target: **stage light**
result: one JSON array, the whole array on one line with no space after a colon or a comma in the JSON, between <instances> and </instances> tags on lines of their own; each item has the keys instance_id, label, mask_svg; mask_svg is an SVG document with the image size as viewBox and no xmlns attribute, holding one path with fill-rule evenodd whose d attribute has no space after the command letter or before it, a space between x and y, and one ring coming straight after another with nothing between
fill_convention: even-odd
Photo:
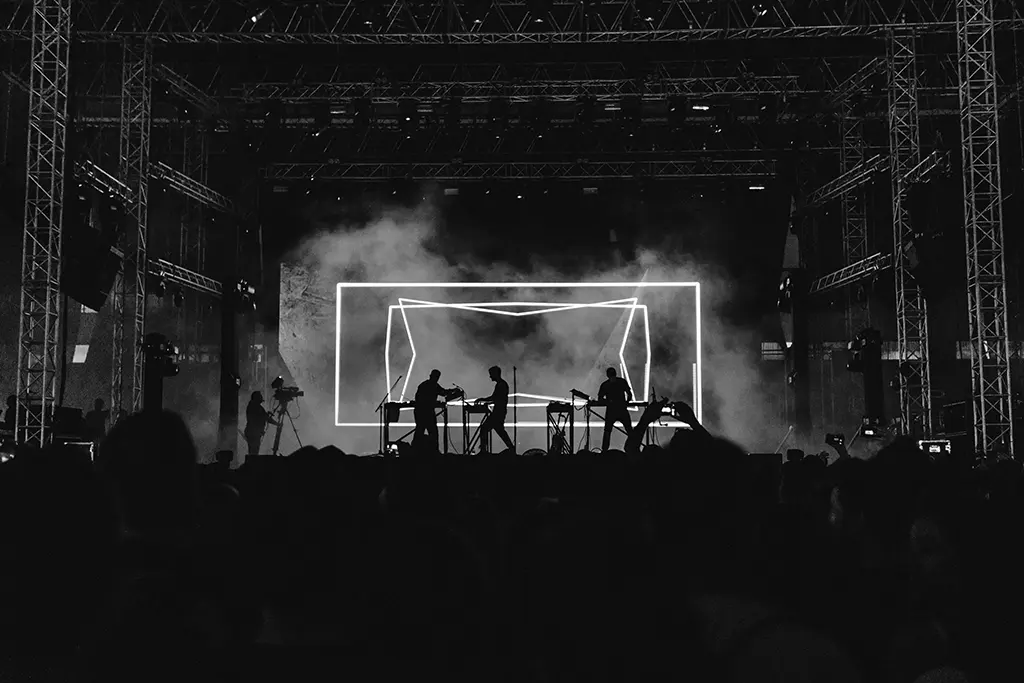
<instances>
[{"instance_id":1,"label":"stage light","mask_svg":"<svg viewBox=\"0 0 1024 683\"><path fill-rule=\"evenodd\" d=\"M519 200L523 199L523 195L520 194L516 196L517 200Z\"/></svg>"},{"instance_id":2,"label":"stage light","mask_svg":"<svg viewBox=\"0 0 1024 683\"><path fill-rule=\"evenodd\" d=\"M761 191L765 189L765 186L761 185L750 185L747 190L754 191Z\"/></svg>"},{"instance_id":3,"label":"stage light","mask_svg":"<svg viewBox=\"0 0 1024 683\"><path fill-rule=\"evenodd\" d=\"M162 278L157 280L153 288L153 293L156 298L161 299L165 296L166 292L166 284Z\"/></svg>"},{"instance_id":4,"label":"stage light","mask_svg":"<svg viewBox=\"0 0 1024 683\"><path fill-rule=\"evenodd\" d=\"M176 308L183 308L184 304L184 296L183 291L179 290L174 293L173 298L173 303Z\"/></svg>"},{"instance_id":5,"label":"stage light","mask_svg":"<svg viewBox=\"0 0 1024 683\"><path fill-rule=\"evenodd\" d=\"M337 284L336 312L335 425L339 427L379 427L378 422L343 422L339 421L342 356L342 296L345 289L395 289L399 290L418 289L492 289L533 290L538 289L585 290L598 288L605 289L626 289L633 291L639 289L694 288L696 362L692 365L695 380L693 406L698 419L702 419L702 392L703 374L700 282L671 282L479 282L457 283L427 282L357 282ZM389 307L387 330L391 329L392 311L397 307L405 318L405 308L450 308L458 310L491 313L502 315L530 315L530 311L511 311L502 309L521 307L532 307L546 313L587 308L629 308L631 313L626 327L631 326L634 312L640 310L649 326L647 307L634 303L635 297L587 304L552 302L506 302L453 304L436 302L421 302L403 298L400 305ZM646 340L647 360L645 367L645 396L649 390L651 343L649 331ZM527 423L519 422L520 427L545 427L547 422ZM385 357L389 355L390 333L385 338ZM386 375L390 377L389 365L385 363ZM413 347L408 326L406 332Z\"/></svg>"},{"instance_id":6,"label":"stage light","mask_svg":"<svg viewBox=\"0 0 1024 683\"><path fill-rule=\"evenodd\" d=\"M697 104L692 106L693 111L709 111L710 109L711 108L707 105Z\"/></svg>"}]
</instances>

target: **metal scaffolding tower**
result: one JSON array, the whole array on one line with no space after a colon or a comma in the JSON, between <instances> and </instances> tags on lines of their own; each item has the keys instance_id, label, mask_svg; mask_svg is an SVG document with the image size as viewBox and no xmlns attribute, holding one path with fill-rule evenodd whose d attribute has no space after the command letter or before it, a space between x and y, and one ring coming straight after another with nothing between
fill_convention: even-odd
<instances>
[{"instance_id":1,"label":"metal scaffolding tower","mask_svg":"<svg viewBox=\"0 0 1024 683\"><path fill-rule=\"evenodd\" d=\"M965 211L968 315L971 340L971 367L975 447L980 452L1013 452L1013 418L1008 328L998 124L995 53L992 0L958 0L959 89Z\"/></svg>"},{"instance_id":2,"label":"metal scaffolding tower","mask_svg":"<svg viewBox=\"0 0 1024 683\"><path fill-rule=\"evenodd\" d=\"M181 223L179 246L179 264L196 272L205 272L206 238L203 222L203 205L194 199L186 198ZM206 186L208 174L208 153L207 134L205 126L190 124L183 128L183 173ZM186 305L178 309L178 341L186 350L187 356L192 357L191 348L200 344L202 339L203 303L198 303L193 307Z\"/></svg>"},{"instance_id":3,"label":"metal scaffolding tower","mask_svg":"<svg viewBox=\"0 0 1024 683\"><path fill-rule=\"evenodd\" d=\"M126 235L122 237L125 256L124 267L115 287L113 302L113 327L111 409L116 417L126 407L123 400L124 382L123 371L126 349L131 360L131 376L129 412L136 412L142 408L144 377L144 350L142 344L145 334L149 162L152 66L152 42L148 39L129 39L124 43L120 138L120 176L131 192L131 201L127 207L129 218ZM131 315L130 333L126 334L127 319Z\"/></svg>"},{"instance_id":4,"label":"metal scaffolding tower","mask_svg":"<svg viewBox=\"0 0 1024 683\"><path fill-rule=\"evenodd\" d=\"M847 267L868 258L868 230L865 194L856 187L841 196L841 226L842 232L843 266ZM863 119L850 102L844 102L840 124L840 177L844 176L863 164L866 156ZM860 331L870 326L870 310L865 296L860 302L855 290L851 288L847 292L845 328L847 342L854 340ZM864 410L860 376L850 372L850 378L858 390L848 392L848 407L852 415L863 415Z\"/></svg>"},{"instance_id":5,"label":"metal scaffolding tower","mask_svg":"<svg viewBox=\"0 0 1024 683\"><path fill-rule=\"evenodd\" d=\"M931 433L932 417L930 369L928 342L927 306L921 291L912 274L908 251L912 244L913 234L908 200L909 172L917 166L920 160L917 96L917 73L914 29L907 27L894 27L889 34L887 44L890 88L889 97L889 120L892 202L894 269L898 357L900 365L899 378L901 430L905 434L925 435Z\"/></svg>"},{"instance_id":6,"label":"metal scaffolding tower","mask_svg":"<svg viewBox=\"0 0 1024 683\"><path fill-rule=\"evenodd\" d=\"M59 287L61 271L65 149L67 128L68 74L71 25L70 0L34 0L32 8L32 35L27 154L27 180L25 204L18 360L16 434L25 443L45 445L48 434L48 417L55 403L60 350L58 330L60 317Z\"/></svg>"},{"instance_id":7,"label":"metal scaffolding tower","mask_svg":"<svg viewBox=\"0 0 1024 683\"><path fill-rule=\"evenodd\" d=\"M842 195L841 206L843 265L848 266L866 259L869 255L867 213L864 193L854 189ZM865 161L865 142L863 130L863 120L847 107L841 122L841 141L840 154L841 174L846 174ZM870 313L868 307L857 302L851 297L847 310L846 323L846 332L851 341L859 331L870 325Z\"/></svg>"}]
</instances>

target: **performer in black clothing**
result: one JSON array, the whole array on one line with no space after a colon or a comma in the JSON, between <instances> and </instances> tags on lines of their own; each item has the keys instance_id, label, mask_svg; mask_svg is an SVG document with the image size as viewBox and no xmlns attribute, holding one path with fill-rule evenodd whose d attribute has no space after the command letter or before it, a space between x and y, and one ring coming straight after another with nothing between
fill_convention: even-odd
<instances>
[{"instance_id":1,"label":"performer in black clothing","mask_svg":"<svg viewBox=\"0 0 1024 683\"><path fill-rule=\"evenodd\" d=\"M598 400L606 405L604 430L603 434L602 451L608 451L610 443L610 438L616 422L621 422L628 438L632 430L631 421L628 412L628 403L633 399L632 391L625 379L617 377L617 371L613 368L608 368L606 374L608 379L599 387Z\"/></svg>"},{"instance_id":2,"label":"performer in black clothing","mask_svg":"<svg viewBox=\"0 0 1024 683\"><path fill-rule=\"evenodd\" d=\"M107 422L109 418L110 411L105 409L105 404L103 399L97 398L94 402L94 406L93 410L86 414L85 419L86 425L92 439L96 441L101 441L106 434Z\"/></svg>"},{"instance_id":3,"label":"performer in black clothing","mask_svg":"<svg viewBox=\"0 0 1024 683\"><path fill-rule=\"evenodd\" d=\"M415 429L413 439L413 446L418 449L429 448L436 453L439 448L436 410L439 397L444 396L448 401L462 394L461 388L446 389L440 386L438 381L441 375L439 370L435 369L430 372L429 378L419 385L415 394L414 407Z\"/></svg>"},{"instance_id":4,"label":"performer in black clothing","mask_svg":"<svg viewBox=\"0 0 1024 683\"><path fill-rule=\"evenodd\" d=\"M259 455L261 443L268 424L277 425L271 414L263 407L264 398L261 392L256 391L251 394L251 399L246 408L246 423L244 435L248 445L248 455Z\"/></svg>"},{"instance_id":5,"label":"performer in black clothing","mask_svg":"<svg viewBox=\"0 0 1024 683\"><path fill-rule=\"evenodd\" d=\"M510 450L514 450L514 445L504 426L505 419L507 415L509 392L509 385L501 376L501 370L498 366L494 366L489 369L489 376L495 383L494 391L489 397L478 399L476 403L492 403L493 407L490 414L486 417L481 427L481 444L489 444L489 435L492 430L496 433Z\"/></svg>"}]
</instances>

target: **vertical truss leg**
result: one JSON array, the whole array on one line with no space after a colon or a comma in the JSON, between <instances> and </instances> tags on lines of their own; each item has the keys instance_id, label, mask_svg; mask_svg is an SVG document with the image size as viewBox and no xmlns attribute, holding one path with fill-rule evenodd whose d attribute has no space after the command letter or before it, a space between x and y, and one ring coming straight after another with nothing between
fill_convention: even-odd
<instances>
[{"instance_id":1,"label":"vertical truss leg","mask_svg":"<svg viewBox=\"0 0 1024 683\"><path fill-rule=\"evenodd\" d=\"M0 85L0 116L0 165L6 168L8 161L12 101L13 91L13 84L8 80L4 80Z\"/></svg>"},{"instance_id":2,"label":"vertical truss leg","mask_svg":"<svg viewBox=\"0 0 1024 683\"><path fill-rule=\"evenodd\" d=\"M869 257L866 204L864 192L859 188L843 194L841 201L843 263L846 267ZM865 160L865 143L863 129L863 120L847 107L841 122L840 173L846 173ZM848 289L845 321L846 341L852 341L860 331L871 325L869 304L858 302L854 290ZM865 413L861 375L849 372L850 381L857 390L848 392L848 408L851 414L860 417Z\"/></svg>"},{"instance_id":3,"label":"vertical truss leg","mask_svg":"<svg viewBox=\"0 0 1024 683\"><path fill-rule=\"evenodd\" d=\"M144 385L144 353L148 209L148 175L150 140L150 114L152 71L152 43L148 40L129 39L124 46L120 141L120 177L129 188L131 196L125 248L125 263L115 291L114 306L113 372L111 398L111 409L118 412L124 408L134 413L141 409ZM123 393L123 368L126 352L132 367L129 403L125 405Z\"/></svg>"},{"instance_id":4,"label":"vertical truss leg","mask_svg":"<svg viewBox=\"0 0 1024 683\"><path fill-rule=\"evenodd\" d=\"M34 0L32 12L32 42L27 152L27 170L19 334L16 427L17 436L26 443L44 445L48 437L46 419L55 402L59 349L58 327L60 318L59 280L61 271L63 202L68 90L68 72L71 24L70 0Z\"/></svg>"},{"instance_id":5,"label":"vertical truss leg","mask_svg":"<svg viewBox=\"0 0 1024 683\"><path fill-rule=\"evenodd\" d=\"M890 31L887 48L890 83L889 120L894 243L894 270L900 391L901 430L903 434L926 435L931 433L932 415L928 337L927 305L921 291L911 274L907 248L913 238L908 199L909 185L904 181L908 171L918 163L920 155L918 119L915 35L912 29L899 27Z\"/></svg>"},{"instance_id":6,"label":"vertical truss leg","mask_svg":"<svg viewBox=\"0 0 1024 683\"><path fill-rule=\"evenodd\" d=\"M182 219L179 246L179 264L196 272L205 273L206 237L203 222L203 206L197 202L187 198ZM184 129L183 154L184 158L183 171L185 175L207 185L208 169L208 140L205 128L197 125L186 125ZM182 307L178 312L178 342L187 349L188 356L194 356L202 339L202 326L204 319L202 302L198 302L191 311L188 305Z\"/></svg>"},{"instance_id":7,"label":"vertical truss leg","mask_svg":"<svg viewBox=\"0 0 1024 683\"><path fill-rule=\"evenodd\" d=\"M1013 452L1013 422L1002 207L993 16L993 0L958 0L959 90L965 211L968 315L971 343L971 371L974 412L974 436L976 449L982 453Z\"/></svg>"}]
</instances>

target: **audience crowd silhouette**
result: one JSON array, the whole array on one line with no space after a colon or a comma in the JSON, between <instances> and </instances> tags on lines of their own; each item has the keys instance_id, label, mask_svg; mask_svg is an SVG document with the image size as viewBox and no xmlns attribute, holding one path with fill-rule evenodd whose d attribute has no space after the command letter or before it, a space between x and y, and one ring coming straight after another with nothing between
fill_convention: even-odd
<instances>
[{"instance_id":1,"label":"audience crowd silhouette","mask_svg":"<svg viewBox=\"0 0 1024 683\"><path fill-rule=\"evenodd\" d=\"M668 446L641 448L639 434L660 412L660 404L644 414L623 451L560 457L444 457L408 451L389 459L348 456L334 448L305 448L285 458L255 458L232 471L229 453L213 465L197 466L195 448L184 422L173 413L143 413L121 420L105 437L94 461L70 450L25 451L0 467L0 630L0 681L202 681L413 680L534 682L675 680L717 683L773 681L878 682L1024 680L1020 654L1022 471L1012 459L976 465L947 458L932 460L912 443L893 442L869 460L810 456L777 465L769 456L749 455L699 427L679 431Z\"/></svg>"}]
</instances>

